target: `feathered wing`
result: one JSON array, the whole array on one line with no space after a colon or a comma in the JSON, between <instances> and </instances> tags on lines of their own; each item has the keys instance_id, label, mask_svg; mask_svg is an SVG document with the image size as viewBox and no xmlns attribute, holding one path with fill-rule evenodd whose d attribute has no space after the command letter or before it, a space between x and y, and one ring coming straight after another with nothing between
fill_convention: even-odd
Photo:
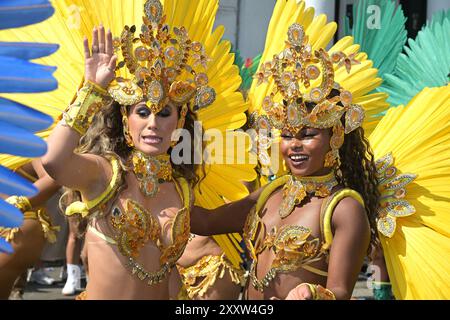
<instances>
[{"instance_id":1,"label":"feathered wing","mask_svg":"<svg viewBox=\"0 0 450 320\"><path fill-rule=\"evenodd\" d=\"M23 95L14 95L15 100L31 104L34 108L49 114L55 119L61 114L73 96L82 79L84 62L82 40L85 35L91 40L92 28L101 23L112 30L113 36L119 36L125 25L135 25L139 28L142 23L144 0L110 0L106 1L90 0L53 0L56 12L52 18L31 28L1 32L0 36L10 39L35 40L60 43L60 50L50 57L41 59L45 62L59 67L55 75L61 86L51 94L37 95L31 99ZM185 26L192 40L202 42L210 59L206 70L209 80L209 85L216 90L216 100L212 105L198 112L198 120L202 122L205 131L213 129L222 134L239 128L247 122L245 112L248 107L243 98L241 93L237 92L241 82L238 68L233 64L234 55L230 53L230 42L221 40L224 29L220 26L213 31L215 16L218 6L218 0L164 0L163 4L168 24L172 26ZM200 169L201 184L195 188L196 205L212 208L222 205L226 200L237 200L249 193L241 182L255 180L254 164L236 164L237 153L231 154L235 147L231 145L226 145L227 150L218 152L227 154L229 162L222 164L206 164L204 172ZM236 265L241 261L235 239L225 235L215 237L231 261ZM242 133L230 133L247 141L243 144L248 148L250 139ZM11 166L16 166L19 159L0 159ZM206 151L204 158L212 158ZM43 137L49 132L42 132Z\"/></svg>"},{"instance_id":2,"label":"feathered wing","mask_svg":"<svg viewBox=\"0 0 450 320\"><path fill-rule=\"evenodd\" d=\"M406 18L401 8L401 5L397 6L396 2L389 0L359 0L353 8L353 25L350 30L349 19L346 17L345 34L353 36L355 42L361 46L361 50L367 53L369 57L374 63L374 67L378 69L378 74L382 77L387 73L392 73L395 68L398 56L402 51L407 39L407 31L405 26Z\"/></svg>"},{"instance_id":3,"label":"feathered wing","mask_svg":"<svg viewBox=\"0 0 450 320\"><path fill-rule=\"evenodd\" d=\"M450 85L442 87L425 89L412 99L408 105L390 109L369 138L377 159L383 158L377 163L381 181L382 207L378 222L381 241L394 294L397 299L450 299L450 273L448 269L450 258L450 190L448 186L450 178Z\"/></svg>"},{"instance_id":4,"label":"feathered wing","mask_svg":"<svg viewBox=\"0 0 450 320\"><path fill-rule=\"evenodd\" d=\"M400 54L396 63L396 68L390 73L384 75L384 83L378 90L389 94L389 102L394 105L406 104L415 96L426 87L437 87L445 85L449 82L450 64L450 43L449 39L450 35L450 9L446 13L442 12L434 16L432 20L420 31L415 40L411 39L408 40L408 46L404 47L405 53Z\"/></svg>"},{"instance_id":5,"label":"feathered wing","mask_svg":"<svg viewBox=\"0 0 450 320\"><path fill-rule=\"evenodd\" d=\"M23 38L13 42L0 36L0 92L5 93L17 92L26 93L33 93L53 90L58 86L53 74L55 68L47 65L41 65L28 62L32 59L49 55L57 50L57 45L48 43L37 43L23 42ZM46 145L44 141L34 135L35 131L44 129L51 125L52 121L50 117L15 101L3 97L7 94L0 96L0 152L23 156L35 157L43 155L46 151ZM25 0L18 5L15 1L1 1L0 6L0 30L20 27L36 23L45 20L55 12L48 0ZM7 195L31 196L37 192L37 188L28 181L0 165L0 193ZM14 206L0 199L0 229L7 228L16 228L21 226L23 222L23 214ZM0 252L13 253L13 248L4 238L0 236Z\"/></svg>"}]
</instances>

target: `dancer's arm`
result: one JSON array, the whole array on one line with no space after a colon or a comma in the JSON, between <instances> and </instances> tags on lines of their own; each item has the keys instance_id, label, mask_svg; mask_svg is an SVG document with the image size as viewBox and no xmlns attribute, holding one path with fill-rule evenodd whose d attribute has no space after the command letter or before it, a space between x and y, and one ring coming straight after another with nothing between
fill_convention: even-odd
<instances>
[{"instance_id":1,"label":"dancer's arm","mask_svg":"<svg viewBox=\"0 0 450 320\"><path fill-rule=\"evenodd\" d=\"M102 25L98 29L94 28L93 33L92 53L87 39L84 40L85 60L85 86L78 92L78 96L74 103L69 107L65 121L59 123L52 132L48 140L48 151L42 159L42 163L45 170L58 184L80 191L89 198L102 192L108 182L112 172L109 162L100 156L89 154L78 154L74 152L79 142L80 137L84 134L93 117L93 112L86 112L93 110L98 111L101 106L102 96L106 96L105 89L114 77L114 71L117 58L113 53L112 35L109 30L106 36Z\"/></svg>"},{"instance_id":2,"label":"dancer's arm","mask_svg":"<svg viewBox=\"0 0 450 320\"><path fill-rule=\"evenodd\" d=\"M244 225L248 214L252 208L256 203L263 188L260 188L244 198L240 200L225 204L215 209L210 210L195 206L194 207L191 213L191 229L192 233L205 236L228 233L241 232L243 231Z\"/></svg>"},{"instance_id":3,"label":"dancer's arm","mask_svg":"<svg viewBox=\"0 0 450 320\"><path fill-rule=\"evenodd\" d=\"M313 284L302 284L291 290L286 299L289 300L295 300L328 299L332 298L339 299L350 299L370 243L370 226L364 208L355 200L351 198L345 198L335 208L332 219L332 225L333 237L328 266L328 272L326 288Z\"/></svg>"}]
</instances>

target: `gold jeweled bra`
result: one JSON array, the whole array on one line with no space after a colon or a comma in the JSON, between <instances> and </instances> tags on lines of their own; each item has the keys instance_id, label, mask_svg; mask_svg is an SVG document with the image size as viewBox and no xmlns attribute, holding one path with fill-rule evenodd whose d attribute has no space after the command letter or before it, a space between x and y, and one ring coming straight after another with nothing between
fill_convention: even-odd
<instances>
[{"instance_id":1,"label":"gold jeweled bra","mask_svg":"<svg viewBox=\"0 0 450 320\"><path fill-rule=\"evenodd\" d=\"M116 206L112 209L111 223L116 232L115 241L121 253L128 258L128 266L132 269L132 274L136 274L140 280L145 281L150 285L161 282L165 278L182 254L190 236L190 216L188 204L190 198L187 183L181 192L176 181L177 191L182 195L184 203L184 207L178 211L172 222L171 235L172 243L166 247L163 244L161 237L161 227L158 220L147 210L134 200L130 199L126 199L124 211ZM138 257L140 251L149 241L153 242L161 252L160 261L160 269L155 272L148 271L140 264L134 260Z\"/></svg>"},{"instance_id":2,"label":"gold jeweled bra","mask_svg":"<svg viewBox=\"0 0 450 320\"><path fill-rule=\"evenodd\" d=\"M149 212L134 200L126 199L124 211L117 206L113 207L110 219L115 233L114 238L105 235L90 224L87 229L111 245L117 245L119 250L128 260L128 265L131 269L132 273L137 275L140 280L146 280L149 285L161 282L167 275L184 251L190 235L190 195L191 189L189 183L183 178L175 178L173 182L183 202L183 208L178 211L172 222L171 245L164 247L161 240L161 227L158 220ZM66 208L66 216L78 213L85 217L100 217L104 216L108 206L108 202L116 196L120 188L122 177L121 167L117 158L113 157L110 161L112 166L113 174L108 186L104 192L98 197L89 201L82 201L74 202ZM135 258L139 256L139 251L148 241L152 241L162 252L160 259L160 269L155 272L147 272L143 266L136 262ZM135 168L144 170L146 163L138 161ZM170 176L166 170L159 171L163 179ZM135 158L139 160L144 158Z\"/></svg>"},{"instance_id":3,"label":"gold jeweled bra","mask_svg":"<svg viewBox=\"0 0 450 320\"><path fill-rule=\"evenodd\" d=\"M283 273L292 272L302 267L310 271L326 276L327 273L305 265L320 260L327 251L323 250L319 238L311 240L307 240L311 233L310 229L301 226L291 225L286 225L278 229L274 226L272 229L262 241L260 236L265 233L265 225L255 210L252 211L248 218L244 231L244 239L253 261L251 265L249 275L253 286L258 290L262 292L276 276L279 272ZM266 249L272 249L275 254L275 257L269 270L262 280L258 279L256 273L258 255ZM260 225L260 233L256 233ZM257 239L253 245L253 241Z\"/></svg>"},{"instance_id":4,"label":"gold jeweled bra","mask_svg":"<svg viewBox=\"0 0 450 320\"><path fill-rule=\"evenodd\" d=\"M259 215L265 204L273 192L290 181L290 176L286 175L270 183L262 193L257 203L248 216L244 229L244 240L251 257L252 263L249 273L252 285L258 290L262 292L279 273L284 273L293 272L301 268L305 269L318 275L327 276L327 272L320 270L308 265L314 262L321 260L324 256L327 259L332 240L331 225L331 219L334 208L341 199L345 197L351 197L363 204L363 200L359 194L353 190L347 189L340 190L330 195L323 192L323 197L328 196L322 203L320 215L320 224L323 241L317 238L308 240L311 234L311 230L303 226L293 225L284 225L279 228L275 226L266 235L266 227ZM258 255L266 249L273 250L275 257L269 270L261 280L257 279L256 271L258 260ZM329 179L320 179L326 181Z\"/></svg>"}]
</instances>

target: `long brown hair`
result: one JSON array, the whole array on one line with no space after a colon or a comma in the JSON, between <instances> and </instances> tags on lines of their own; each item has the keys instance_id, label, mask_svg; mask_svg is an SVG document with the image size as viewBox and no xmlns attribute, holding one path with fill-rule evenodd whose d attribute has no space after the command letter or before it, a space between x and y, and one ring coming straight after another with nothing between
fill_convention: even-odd
<instances>
[{"instance_id":1,"label":"long brown hair","mask_svg":"<svg viewBox=\"0 0 450 320\"><path fill-rule=\"evenodd\" d=\"M376 176L376 169L373 152L367 139L364 135L364 129L360 127L345 136L343 146L339 149L340 161L339 170L342 174L337 174L337 178L343 185L352 189L360 193L364 200L365 209L369 220L371 232L371 245L378 245L378 238L376 222L377 212L379 204L380 194L378 187L378 180Z\"/></svg>"}]
</instances>

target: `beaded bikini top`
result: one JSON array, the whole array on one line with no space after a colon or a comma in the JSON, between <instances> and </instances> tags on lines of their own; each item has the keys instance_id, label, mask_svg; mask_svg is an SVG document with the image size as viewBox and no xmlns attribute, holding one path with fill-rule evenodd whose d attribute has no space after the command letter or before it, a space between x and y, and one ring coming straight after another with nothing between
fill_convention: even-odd
<instances>
[{"instance_id":1,"label":"beaded bikini top","mask_svg":"<svg viewBox=\"0 0 450 320\"><path fill-rule=\"evenodd\" d=\"M318 238L310 239L311 234L311 230L303 226L295 225L284 225L280 228L274 227L268 232L266 232L266 227L259 214L263 208L266 202L273 192L288 182L289 176L287 175L274 181L264 190L255 206L251 211L247 219L244 229L244 240L252 260L252 264L250 268L250 277L252 285L258 290L262 292L279 273L286 273L293 272L301 268L326 277L328 273L308 265L314 262L318 261L324 257L328 258L329 250L333 237L331 229L331 219L334 209L340 200L346 197L351 197L355 199L363 205L364 203L362 198L356 191L349 189L343 189L336 192L327 197L322 203L320 215L320 224L322 237L322 241ZM258 260L258 255L267 249L273 250L275 257L268 272L261 280L257 278L256 271Z\"/></svg>"},{"instance_id":2,"label":"beaded bikini top","mask_svg":"<svg viewBox=\"0 0 450 320\"><path fill-rule=\"evenodd\" d=\"M171 242L168 246L164 246L161 236L161 226L157 218L137 202L127 198L123 209L116 205L112 209L110 221L115 232L113 237L108 236L89 225L89 230L110 244L117 245L120 252L128 259L127 264L133 274L149 285L159 283L164 280L184 251L190 235L190 188L188 182L183 178L175 178L174 182L178 193L183 201L183 206L171 221ZM117 159L112 159L113 176L107 189L97 198L86 203L82 202L69 206L66 211L66 215L70 215L79 210L84 216L88 215L83 211L88 211L90 215L97 216L105 213L107 202L117 194L120 177L120 167ZM159 271L147 271L144 266L135 261L140 251L150 240L161 251Z\"/></svg>"}]
</instances>

